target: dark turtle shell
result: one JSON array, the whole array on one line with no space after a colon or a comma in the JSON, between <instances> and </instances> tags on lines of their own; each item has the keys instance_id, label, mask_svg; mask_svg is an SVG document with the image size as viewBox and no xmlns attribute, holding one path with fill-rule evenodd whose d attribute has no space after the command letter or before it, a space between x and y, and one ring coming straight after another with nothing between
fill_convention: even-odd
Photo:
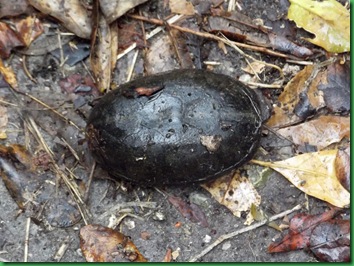
<instances>
[{"instance_id":1,"label":"dark turtle shell","mask_svg":"<svg viewBox=\"0 0 354 266\"><path fill-rule=\"evenodd\" d=\"M180 185L204 181L215 178L248 161L258 148L261 135L262 118L258 99L255 93L239 82L228 76L202 70L176 70L170 72L144 77L125 84L103 96L94 107L89 117L86 129L89 147L98 163L112 175L121 178L148 186L163 185Z\"/></svg>"}]
</instances>

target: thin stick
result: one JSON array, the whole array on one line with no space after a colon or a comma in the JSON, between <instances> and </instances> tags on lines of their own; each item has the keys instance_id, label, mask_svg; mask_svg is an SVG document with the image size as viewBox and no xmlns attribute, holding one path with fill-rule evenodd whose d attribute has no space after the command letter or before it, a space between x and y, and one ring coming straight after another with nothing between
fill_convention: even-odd
<instances>
[{"instance_id":1,"label":"thin stick","mask_svg":"<svg viewBox=\"0 0 354 266\"><path fill-rule=\"evenodd\" d=\"M63 242L53 257L53 261L54 260L57 262L59 262L64 255L69 246L71 242L71 241L69 236L67 236L64 240Z\"/></svg>"},{"instance_id":2,"label":"thin stick","mask_svg":"<svg viewBox=\"0 0 354 266\"><path fill-rule=\"evenodd\" d=\"M96 162L95 160L92 166L88 180L86 187L86 189L84 197L84 202L87 202L88 198L89 192L93 178L94 173L96 166Z\"/></svg>"},{"instance_id":3,"label":"thin stick","mask_svg":"<svg viewBox=\"0 0 354 266\"><path fill-rule=\"evenodd\" d=\"M139 51L140 50L136 50L136 51L133 57L130 68L129 69L126 82L129 82L130 81L134 70L134 66L135 66Z\"/></svg>"},{"instance_id":4,"label":"thin stick","mask_svg":"<svg viewBox=\"0 0 354 266\"><path fill-rule=\"evenodd\" d=\"M239 47L242 47L247 49L264 53L274 56L296 60L299 59L294 56L274 51L270 49L264 47L256 46L238 42L232 41L232 43L233 43ZM201 32L193 30L188 28L182 27L172 24L170 23L172 22L167 21L170 27L178 30L184 32L189 33L205 38L212 39L218 41L224 42L223 38L220 37L209 33L207 32ZM142 16L136 15L129 15L129 17L136 19L145 21L154 24L162 26L165 25L164 21L159 19L151 18L147 18ZM135 44L135 47L130 50L135 49L136 45Z\"/></svg>"},{"instance_id":5,"label":"thin stick","mask_svg":"<svg viewBox=\"0 0 354 266\"><path fill-rule=\"evenodd\" d=\"M31 95L26 92L16 91L18 90L13 89L15 93L20 93L18 94L24 95L28 97L36 102L41 105L48 109L57 115L69 124L73 126L80 131L82 131L76 124L57 111L53 108L48 105L35 97Z\"/></svg>"},{"instance_id":6,"label":"thin stick","mask_svg":"<svg viewBox=\"0 0 354 266\"><path fill-rule=\"evenodd\" d=\"M252 225L233 232L226 234L220 236L215 242L210 245L197 255L191 258L190 258L189 262L195 262L202 257L208 253L215 247L220 244L224 241L228 239L232 238L238 235L252 230L262 226L272 221L274 221L287 215L302 208L302 204L298 204L300 205L296 205L293 209L287 210L283 212L273 216L268 219L258 222Z\"/></svg>"},{"instance_id":7,"label":"thin stick","mask_svg":"<svg viewBox=\"0 0 354 266\"><path fill-rule=\"evenodd\" d=\"M25 234L24 251L24 262L27 262L28 260L28 253L29 237L29 231L30 227L31 219L30 217L27 218Z\"/></svg>"},{"instance_id":8,"label":"thin stick","mask_svg":"<svg viewBox=\"0 0 354 266\"><path fill-rule=\"evenodd\" d=\"M224 43L233 48L245 57L252 59L254 61L276 69L278 70L282 79L284 79L284 74L280 67L273 64L267 63L254 58L251 56L243 52L239 47L243 47L243 48L266 53L271 55L278 56L284 58L291 58L291 56L284 54L278 53L263 47L255 46L250 45L229 40L224 36L220 37L206 32L199 32L191 29L178 26L167 22L170 27L178 30L184 32L190 33L201 37L215 40ZM148 22L159 25L165 25L164 21L157 19L150 19L137 15L130 15L130 17Z\"/></svg>"},{"instance_id":9,"label":"thin stick","mask_svg":"<svg viewBox=\"0 0 354 266\"><path fill-rule=\"evenodd\" d=\"M22 58L22 65L25 73L29 78L32 81L37 84L37 80L33 78L33 77L29 71L27 67L26 60L26 55L23 55Z\"/></svg>"}]
</instances>

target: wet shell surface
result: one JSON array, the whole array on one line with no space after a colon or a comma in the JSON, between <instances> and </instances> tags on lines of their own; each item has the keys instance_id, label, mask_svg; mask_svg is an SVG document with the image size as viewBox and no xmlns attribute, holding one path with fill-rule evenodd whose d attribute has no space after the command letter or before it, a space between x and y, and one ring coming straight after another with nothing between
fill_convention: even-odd
<instances>
[{"instance_id":1,"label":"wet shell surface","mask_svg":"<svg viewBox=\"0 0 354 266\"><path fill-rule=\"evenodd\" d=\"M144 77L122 85L116 90L110 92L103 96L93 108L88 120L86 131L89 147L96 161L114 177L121 178L147 186L166 185L180 185L205 181L215 178L247 162L253 155L258 148L261 135L262 118L258 99L255 93L244 85L228 76L203 70L175 70L170 72Z\"/></svg>"}]
</instances>

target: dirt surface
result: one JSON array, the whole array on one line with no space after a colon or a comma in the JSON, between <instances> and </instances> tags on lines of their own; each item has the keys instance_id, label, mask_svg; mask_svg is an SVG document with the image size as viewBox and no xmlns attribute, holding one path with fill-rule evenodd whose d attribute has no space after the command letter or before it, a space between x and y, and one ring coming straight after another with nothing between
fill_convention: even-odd
<instances>
[{"instance_id":1,"label":"dirt surface","mask_svg":"<svg viewBox=\"0 0 354 266\"><path fill-rule=\"evenodd\" d=\"M124 218L119 228L126 235L130 237L143 255L150 261L162 261L168 248L179 253L175 261L184 262L196 255L222 235L244 227L246 213L240 218L235 217L231 212L212 198L210 194L198 185L183 187L148 188L122 182L107 180L108 174L97 166L86 204L92 215L90 223L107 226L114 207L121 206L120 213L114 212L118 218L125 212L133 214ZM33 154L39 150L38 142L25 127L27 114L35 120L45 140L53 150L55 158L73 171L78 178L86 182L91 170L92 160L88 153L83 133L68 124L56 115L29 99L12 93L4 84L0 91L0 98L17 106L6 106L9 117L8 138L0 142L4 145L15 143L26 145ZM85 128L85 121L91 109L90 103L95 97L91 94L79 94L63 92L59 85L59 80L74 73L88 74L82 64L60 67L57 60L48 55L28 56L26 60L29 70L37 80L37 85L25 75L20 57L17 53L10 63L15 69L21 89L42 100L72 121L80 128ZM198 261L209 262L303 262L316 261L313 255L303 250L269 255L266 247L282 233L268 226L262 226L221 243ZM63 243L68 243L67 249L61 259L62 262L80 262L85 261L80 249L79 230L85 223L81 220L73 225L64 228L55 226L54 222L48 224L31 222L29 227L28 250L28 261L33 262L55 261L55 255ZM24 256L27 215L21 212L2 181L0 181L0 260L16 262L23 261ZM301 210L311 214L323 213L328 207L325 203L305 195L279 174L271 170L266 181L256 188L261 196L260 209L270 216L292 208L298 204L308 203L308 209ZM194 62L195 67L206 68L203 61L216 61L222 63L213 67L214 72L226 74L238 79L244 72L240 69L246 66L245 59L228 46L226 55L216 42L187 34L186 38L191 48L199 47L195 53ZM286 26L296 32L295 25L281 18L287 13L288 1L244 1L239 1L243 9L241 12L253 19L260 18L264 20L265 25L274 25L274 21L283 21ZM292 143L278 137L270 131L264 130L260 149L254 158L267 161L289 158L293 155ZM196 203L206 215L209 226L203 227L186 219L168 201L166 195L176 195L189 202ZM179 67L175 59L161 57L148 60L150 64L144 65L145 59L140 52L132 77L141 76L146 66L148 74ZM114 84L125 83L134 51L119 60L113 79ZM142 14L148 14L152 17L163 17L167 15L162 11L163 1L149 1L140 7ZM258 180L264 168L252 164L248 164L240 170L253 181ZM48 175L61 192L53 193L53 198L63 197L74 206L64 183L58 181L54 174ZM273 63L283 68L286 62L280 58L248 51L254 57ZM167 35L165 31L149 40L150 49L162 49ZM66 140L80 157L82 163L76 164L71 152L63 145L62 138ZM271 83L279 77L276 70L267 70L264 82ZM272 101L280 93L282 89L264 89L263 93ZM139 208L138 202L156 202L157 208ZM184 23L198 27L197 20L191 19ZM147 239L142 238L141 232L146 232L151 236ZM128 22L132 19L122 16L121 21ZM290 73L286 77L285 83L294 75ZM132 208L128 203L137 203ZM175 226L177 222L181 223L180 227ZM293 65L298 70L301 66ZM163 217L159 221L156 217Z\"/></svg>"}]
</instances>

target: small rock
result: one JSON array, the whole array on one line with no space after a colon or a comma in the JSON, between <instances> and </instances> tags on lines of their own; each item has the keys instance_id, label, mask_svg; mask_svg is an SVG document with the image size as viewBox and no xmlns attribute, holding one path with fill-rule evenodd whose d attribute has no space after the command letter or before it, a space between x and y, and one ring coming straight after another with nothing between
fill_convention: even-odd
<instances>
[{"instance_id":1,"label":"small rock","mask_svg":"<svg viewBox=\"0 0 354 266\"><path fill-rule=\"evenodd\" d=\"M206 234L203 240L204 243L210 243L211 239L211 236L207 235Z\"/></svg>"},{"instance_id":2,"label":"small rock","mask_svg":"<svg viewBox=\"0 0 354 266\"><path fill-rule=\"evenodd\" d=\"M127 229L131 230L135 228L135 222L131 220L127 220L125 222L124 220L124 224L129 228Z\"/></svg>"},{"instance_id":3,"label":"small rock","mask_svg":"<svg viewBox=\"0 0 354 266\"><path fill-rule=\"evenodd\" d=\"M229 249L231 247L231 243L229 242L227 242L222 245L222 250L224 250L224 251Z\"/></svg>"},{"instance_id":4,"label":"small rock","mask_svg":"<svg viewBox=\"0 0 354 266\"><path fill-rule=\"evenodd\" d=\"M159 210L160 211L157 211L153 214L152 219L156 221L164 221L166 218L164 213Z\"/></svg>"},{"instance_id":5,"label":"small rock","mask_svg":"<svg viewBox=\"0 0 354 266\"><path fill-rule=\"evenodd\" d=\"M202 193L194 192L195 193L191 193L189 197L190 202L195 204L204 208L208 208L209 204L208 203L208 197L207 197L203 194Z\"/></svg>"}]
</instances>

